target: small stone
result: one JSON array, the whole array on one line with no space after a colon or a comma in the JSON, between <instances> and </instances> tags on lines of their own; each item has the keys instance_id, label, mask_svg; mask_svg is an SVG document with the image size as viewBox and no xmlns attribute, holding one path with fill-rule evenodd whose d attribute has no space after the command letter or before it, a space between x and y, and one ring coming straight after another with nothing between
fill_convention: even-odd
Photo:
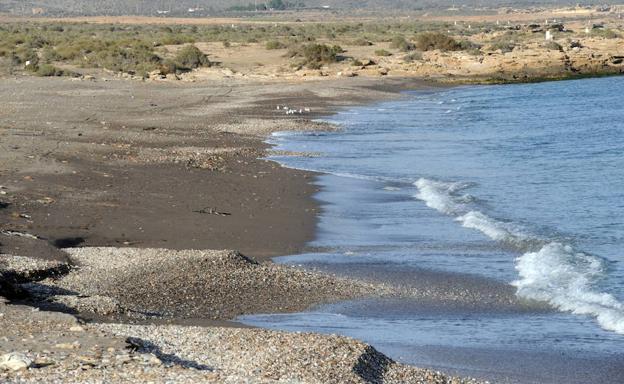
<instances>
[{"instance_id":1,"label":"small stone","mask_svg":"<svg viewBox=\"0 0 624 384\"><path fill-rule=\"evenodd\" d=\"M83 332L84 330L84 328L78 325L70 327L70 331L73 332Z\"/></svg>"},{"instance_id":2,"label":"small stone","mask_svg":"<svg viewBox=\"0 0 624 384\"><path fill-rule=\"evenodd\" d=\"M151 353L140 354L143 364L148 365L158 366L162 365L162 362L158 357Z\"/></svg>"},{"instance_id":3,"label":"small stone","mask_svg":"<svg viewBox=\"0 0 624 384\"><path fill-rule=\"evenodd\" d=\"M86 365L95 366L98 364L98 360L96 358L88 356L81 356L77 358L79 359L78 360L82 365Z\"/></svg>"},{"instance_id":4,"label":"small stone","mask_svg":"<svg viewBox=\"0 0 624 384\"><path fill-rule=\"evenodd\" d=\"M127 354L123 354L115 356L115 359L117 363L124 364L129 362L132 360L130 356Z\"/></svg>"},{"instance_id":5,"label":"small stone","mask_svg":"<svg viewBox=\"0 0 624 384\"><path fill-rule=\"evenodd\" d=\"M60 343L55 345L56 348L61 349L77 349L81 347L80 343L76 342L72 342L74 343Z\"/></svg>"},{"instance_id":6,"label":"small stone","mask_svg":"<svg viewBox=\"0 0 624 384\"><path fill-rule=\"evenodd\" d=\"M369 59L365 59L361 61L363 67L371 66L376 64L373 60Z\"/></svg>"},{"instance_id":7,"label":"small stone","mask_svg":"<svg viewBox=\"0 0 624 384\"><path fill-rule=\"evenodd\" d=\"M32 360L22 353L13 352L5 354L0 357L0 369L17 371L19 370L26 369L31 366Z\"/></svg>"}]
</instances>

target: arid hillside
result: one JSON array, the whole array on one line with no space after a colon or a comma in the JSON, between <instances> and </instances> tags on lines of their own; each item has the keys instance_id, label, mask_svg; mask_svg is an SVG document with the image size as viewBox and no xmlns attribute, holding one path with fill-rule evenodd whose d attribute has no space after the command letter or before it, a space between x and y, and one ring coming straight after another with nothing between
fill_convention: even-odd
<instances>
[{"instance_id":1,"label":"arid hillside","mask_svg":"<svg viewBox=\"0 0 624 384\"><path fill-rule=\"evenodd\" d=\"M330 13L343 10L386 11L408 10L425 12L432 11L446 11L460 13L478 13L500 7L522 8L533 7L574 6L578 2L571 0L489 0L485 1L469 0L460 1L442 0L244 0L135 0L0 0L0 12L17 15L54 16L133 15L172 17L202 17L229 14L250 15L260 15L272 12L311 10L315 9ZM590 0L582 3L587 6L610 4L619 4L618 0Z\"/></svg>"}]
</instances>

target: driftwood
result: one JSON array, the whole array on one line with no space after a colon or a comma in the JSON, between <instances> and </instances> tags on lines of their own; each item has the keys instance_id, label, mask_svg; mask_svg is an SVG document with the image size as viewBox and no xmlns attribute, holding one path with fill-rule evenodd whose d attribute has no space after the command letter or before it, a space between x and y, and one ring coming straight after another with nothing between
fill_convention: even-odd
<instances>
[{"instance_id":1,"label":"driftwood","mask_svg":"<svg viewBox=\"0 0 624 384\"><path fill-rule=\"evenodd\" d=\"M216 210L216 208L210 207L204 207L206 208L201 208L203 209L193 211L193 212L203 214L211 214L221 216L230 216L231 214L232 213L225 212L221 212Z\"/></svg>"},{"instance_id":2,"label":"driftwood","mask_svg":"<svg viewBox=\"0 0 624 384\"><path fill-rule=\"evenodd\" d=\"M21 237L33 239L38 239L40 238L36 236L25 232L21 232L8 230L0 230L0 234L7 236Z\"/></svg>"}]
</instances>

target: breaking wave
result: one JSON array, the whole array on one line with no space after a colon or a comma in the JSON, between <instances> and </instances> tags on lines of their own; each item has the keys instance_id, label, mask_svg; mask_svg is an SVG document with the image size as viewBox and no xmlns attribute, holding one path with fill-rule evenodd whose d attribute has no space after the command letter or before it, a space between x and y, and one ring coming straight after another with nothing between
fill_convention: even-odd
<instances>
[{"instance_id":1,"label":"breaking wave","mask_svg":"<svg viewBox=\"0 0 624 384\"><path fill-rule=\"evenodd\" d=\"M596 287L597 283L607 275L607 262L602 258L575 250L572 246L533 234L521 225L493 218L476 209L474 197L463 192L473 184L457 182L444 182L421 178L413 184L419 189L416 198L423 201L427 206L452 217L464 227L477 230L496 241L524 252L516 261L515 267L520 277L511 284L516 287L518 297L546 302L559 310L581 315L593 316L602 328L619 333L624 335L624 305L611 294L599 291Z\"/></svg>"}]
</instances>

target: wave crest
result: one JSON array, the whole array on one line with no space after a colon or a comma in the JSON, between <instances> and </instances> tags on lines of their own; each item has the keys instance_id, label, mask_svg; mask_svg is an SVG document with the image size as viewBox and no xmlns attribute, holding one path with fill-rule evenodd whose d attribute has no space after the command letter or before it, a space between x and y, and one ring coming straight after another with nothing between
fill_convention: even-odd
<instances>
[{"instance_id":1,"label":"wave crest","mask_svg":"<svg viewBox=\"0 0 624 384\"><path fill-rule=\"evenodd\" d=\"M516 268L521 278L512 283L517 289L517 295L524 298L547 302L559 310L571 312L577 314L594 316L602 328L624 334L624 305L610 294L596 291L593 287L596 282L605 276L606 270L605 261L599 257L576 251L571 246L555 242L546 245L536 252L528 252L516 259Z\"/></svg>"},{"instance_id":2,"label":"wave crest","mask_svg":"<svg viewBox=\"0 0 624 384\"><path fill-rule=\"evenodd\" d=\"M624 306L613 295L595 290L595 283L606 276L606 261L600 257L576 251L572 246L554 241L549 241L527 231L519 225L495 219L475 209L470 209L469 203L475 201L471 196L458 193L473 185L468 183L444 182L422 178L413 184L420 190L415 197L425 202L426 205L443 213L452 216L465 227L478 230L495 241L513 246L517 249L525 251L516 261L516 269L519 274L519 279L511 283L517 288L516 294L522 298L546 302L558 309L576 314L593 316L602 328L619 333L624 335Z\"/></svg>"}]
</instances>

